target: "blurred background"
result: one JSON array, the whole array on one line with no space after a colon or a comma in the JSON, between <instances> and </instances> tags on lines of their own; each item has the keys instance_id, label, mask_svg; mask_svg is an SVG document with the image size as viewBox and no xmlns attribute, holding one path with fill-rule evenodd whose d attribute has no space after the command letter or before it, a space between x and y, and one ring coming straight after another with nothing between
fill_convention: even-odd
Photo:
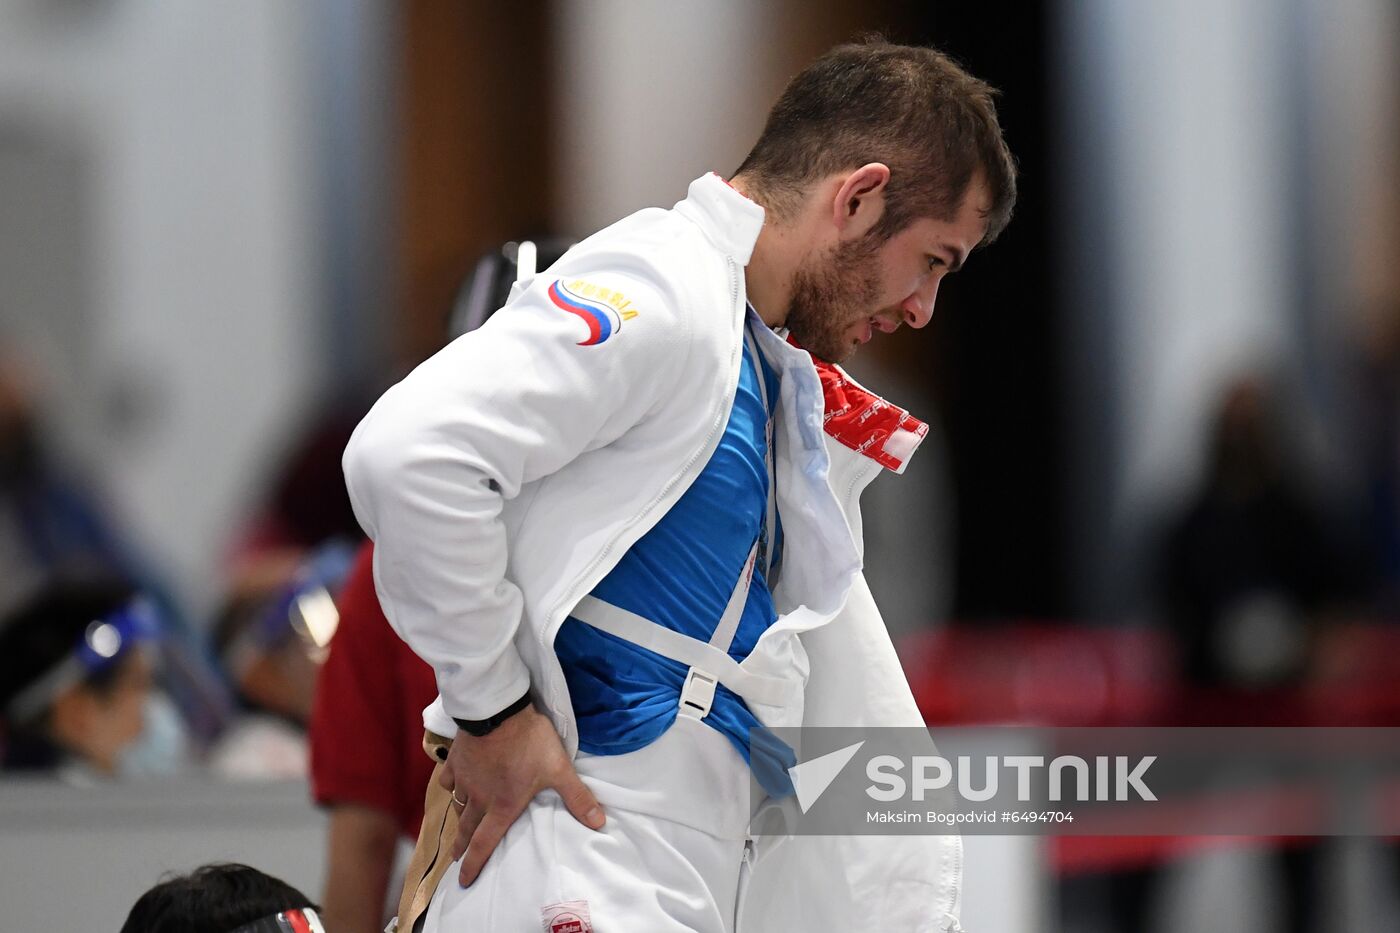
<instances>
[{"instance_id":1,"label":"blurred background","mask_svg":"<svg viewBox=\"0 0 1400 933\"><path fill-rule=\"evenodd\" d=\"M441 344L462 283L480 256L519 236L582 236L643 206L674 204L694 176L737 167L787 79L826 47L869 30L945 50L1001 90L1000 118L1022 174L1018 213L1002 239L946 284L930 327L863 350L854 375L934 426L905 477L877 482L867 498L868 573L930 724L1400 725L1400 41L1400 10L1392 0L1028 0L1015 4L681 0L161 2L154 0L0 0L0 578L7 763L17 777L0 785L0 918L40 917L56 892L44 877L103 845L139 853L86 898L114 916L181 859L240 856L314 892L322 886L324 818L307 796L306 727L341 585L360 540L339 476L339 450L376 395ZM1377 840L969 840L965 924L971 931L1383 930L1400 914L1400 857ZM46 645L64 611L108 619L112 633L77 629ZM92 649L68 682L38 674L62 667L75 637ZM96 690L90 704L65 704L71 687Z\"/></svg>"}]
</instances>

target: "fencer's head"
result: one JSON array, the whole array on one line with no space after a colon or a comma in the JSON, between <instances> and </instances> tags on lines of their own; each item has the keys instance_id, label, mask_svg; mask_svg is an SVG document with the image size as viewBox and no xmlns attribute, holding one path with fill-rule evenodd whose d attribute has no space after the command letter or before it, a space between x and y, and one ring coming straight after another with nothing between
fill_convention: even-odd
<instances>
[{"instance_id":1,"label":"fencer's head","mask_svg":"<svg viewBox=\"0 0 1400 933\"><path fill-rule=\"evenodd\" d=\"M816 356L836 362L847 357L876 330L890 332L904 324L920 328L930 319L940 280L962 265L973 248L993 241L1008 222L1016 199L1016 169L1001 132L993 102L995 91L936 50L872 40L835 47L794 78L771 111L761 137L735 175L735 185L764 206L769 222L782 231L788 246L789 301L785 322L797 340Z\"/></svg>"}]
</instances>

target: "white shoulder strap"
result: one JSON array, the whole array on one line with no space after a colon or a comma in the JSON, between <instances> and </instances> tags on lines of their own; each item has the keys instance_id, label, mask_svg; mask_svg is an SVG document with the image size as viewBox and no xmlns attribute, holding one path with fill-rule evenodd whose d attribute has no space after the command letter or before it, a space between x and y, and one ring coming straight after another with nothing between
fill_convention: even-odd
<instances>
[{"instance_id":1,"label":"white shoulder strap","mask_svg":"<svg viewBox=\"0 0 1400 933\"><path fill-rule=\"evenodd\" d=\"M716 683L721 683L745 699L765 705L784 706L797 699L801 691L801 684L785 679L759 675L745 669L727 653L727 646L721 647L678 632L592 596L586 596L575 608L572 615L596 628L689 666L686 688L682 693L681 704L683 711L702 719L708 713Z\"/></svg>"}]
</instances>

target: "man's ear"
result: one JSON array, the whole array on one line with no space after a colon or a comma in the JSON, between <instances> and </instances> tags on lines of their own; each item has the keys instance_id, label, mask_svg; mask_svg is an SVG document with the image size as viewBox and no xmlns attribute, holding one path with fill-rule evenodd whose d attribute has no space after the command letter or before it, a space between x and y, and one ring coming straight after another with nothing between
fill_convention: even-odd
<instances>
[{"instance_id":1,"label":"man's ear","mask_svg":"<svg viewBox=\"0 0 1400 933\"><path fill-rule=\"evenodd\" d=\"M852 239L862 237L877 224L883 215L885 207L884 196L890 176L889 167L882 163L874 162L865 164L849 173L841 180L832 203L832 220L843 239Z\"/></svg>"}]
</instances>

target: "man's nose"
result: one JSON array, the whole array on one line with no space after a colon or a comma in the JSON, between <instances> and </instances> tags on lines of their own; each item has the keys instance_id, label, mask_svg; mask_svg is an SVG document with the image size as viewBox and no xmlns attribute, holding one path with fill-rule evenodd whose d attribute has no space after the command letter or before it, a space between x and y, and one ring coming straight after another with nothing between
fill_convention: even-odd
<instances>
[{"instance_id":1,"label":"man's nose","mask_svg":"<svg viewBox=\"0 0 1400 933\"><path fill-rule=\"evenodd\" d=\"M924 327L931 320L938 288L938 278L933 278L929 284L910 295L904 302L902 306L905 322L911 327L916 329Z\"/></svg>"}]
</instances>

